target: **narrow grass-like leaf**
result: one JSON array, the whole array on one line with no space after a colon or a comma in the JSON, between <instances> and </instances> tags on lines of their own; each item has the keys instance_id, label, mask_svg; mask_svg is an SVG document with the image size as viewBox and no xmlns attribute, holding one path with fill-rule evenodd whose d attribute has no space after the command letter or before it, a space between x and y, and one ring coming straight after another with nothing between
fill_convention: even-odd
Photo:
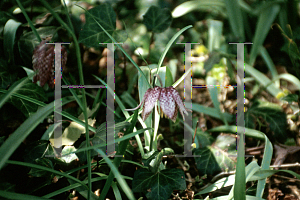
<instances>
[{"instance_id":1,"label":"narrow grass-like leaf","mask_svg":"<svg viewBox=\"0 0 300 200\"><path fill-rule=\"evenodd\" d=\"M197 10L205 8L208 6L214 6L225 7L225 5L224 1L220 0L200 0L202 1L196 0L192 0L194 1L188 1L181 4L174 9L172 13L173 18L177 18L182 16L186 14L195 10Z\"/></svg>"},{"instance_id":2,"label":"narrow grass-like leaf","mask_svg":"<svg viewBox=\"0 0 300 200\"><path fill-rule=\"evenodd\" d=\"M218 98L218 89L216 83L217 83L216 79L212 78L214 77L207 76L206 81L207 85L212 86L214 85L215 86L214 88L210 87L208 88L210 95L211 98L215 109L215 111L217 111L219 115L225 124L226 125L228 125L228 123L226 119L220 109L220 104Z\"/></svg>"},{"instance_id":3,"label":"narrow grass-like leaf","mask_svg":"<svg viewBox=\"0 0 300 200\"><path fill-rule=\"evenodd\" d=\"M112 188L116 199L122 199L122 197L118 187L117 188L117 184L114 182L113 181L111 186Z\"/></svg>"},{"instance_id":4,"label":"narrow grass-like leaf","mask_svg":"<svg viewBox=\"0 0 300 200\"><path fill-rule=\"evenodd\" d=\"M14 83L8 90L5 94L1 96L0 105L0 109L4 104L11 96L12 95L17 92L17 91L21 89L21 88L29 79L30 78L26 77L22 79L21 80Z\"/></svg>"},{"instance_id":5,"label":"narrow grass-like leaf","mask_svg":"<svg viewBox=\"0 0 300 200\"><path fill-rule=\"evenodd\" d=\"M281 92L283 92L280 89L275 86L273 82L262 73L256 69L246 63L245 64L245 72L249 74L254 77L256 81L260 83L262 86L266 87L266 89L271 95L275 97Z\"/></svg>"},{"instance_id":6,"label":"narrow grass-like leaf","mask_svg":"<svg viewBox=\"0 0 300 200\"><path fill-rule=\"evenodd\" d=\"M209 132L224 132L236 134L237 130L237 126L227 126L223 125L225 126L218 126L218 127L207 130ZM257 138L258 139L265 140L265 134L264 134L261 132L253 129L245 128L245 135L249 137Z\"/></svg>"},{"instance_id":7,"label":"narrow grass-like leaf","mask_svg":"<svg viewBox=\"0 0 300 200\"><path fill-rule=\"evenodd\" d=\"M104 187L101 192L100 199L105 199L105 197L114 178L115 176L118 181L121 187L129 199L135 199L133 194L131 190L123 178L120 174L117 168L120 164L122 159L122 157L118 157L114 158L114 163L112 164L111 162L101 149L95 149L100 155L104 156L104 158L107 163L110 167L111 171L107 180ZM136 110L132 119L130 127L127 129L124 135L125 137L128 133L132 132L136 124L138 115L138 110ZM117 152L116 155L124 155L129 140L125 140L119 144L119 147Z\"/></svg>"},{"instance_id":8,"label":"narrow grass-like leaf","mask_svg":"<svg viewBox=\"0 0 300 200\"><path fill-rule=\"evenodd\" d=\"M190 25L188 26L187 26L182 29L175 34L171 39L166 46L166 47L162 54L161 55L161 56L158 63L157 73L159 72L159 68L160 68L167 53L171 46L180 35L186 30L194 26Z\"/></svg>"},{"instance_id":9,"label":"narrow grass-like leaf","mask_svg":"<svg viewBox=\"0 0 300 200\"><path fill-rule=\"evenodd\" d=\"M103 80L96 76L93 76L97 79L104 85L105 85L108 91L115 96L115 99L117 103L122 111L124 115L127 119L131 117L130 116L129 114L125 109L125 107L122 102L118 96L113 93L115 92L111 90L111 88L107 86L107 85ZM140 151L143 157L144 153L143 146L140 138L139 135L136 135L135 137L137 141L139 148ZM146 124L145 124L141 118L142 117L138 117L140 123L142 124L143 128L147 128ZM134 131L136 131L136 128L134 128ZM148 132L147 130L148 134L150 134L149 131Z\"/></svg>"},{"instance_id":10,"label":"narrow grass-like leaf","mask_svg":"<svg viewBox=\"0 0 300 200\"><path fill-rule=\"evenodd\" d=\"M215 191L215 190L230 186L234 184L235 176L236 175L230 175L230 176L223 178L215 182L204 189L202 190L198 193L195 195L199 195ZM246 181L249 181L253 175L254 174L259 171L260 168L256 161L253 161L247 165L245 171L246 169ZM230 193L229 196L231 195Z\"/></svg>"},{"instance_id":11,"label":"narrow grass-like leaf","mask_svg":"<svg viewBox=\"0 0 300 200\"><path fill-rule=\"evenodd\" d=\"M172 84L172 85L175 89L184 79L191 71L193 67L192 67L182 75L177 81Z\"/></svg>"},{"instance_id":12,"label":"narrow grass-like leaf","mask_svg":"<svg viewBox=\"0 0 300 200\"><path fill-rule=\"evenodd\" d=\"M279 78L290 82L294 84L295 87L299 90L300 90L300 80L298 78L291 74L283 73L285 74L281 74L277 77Z\"/></svg>"},{"instance_id":13,"label":"narrow grass-like leaf","mask_svg":"<svg viewBox=\"0 0 300 200\"><path fill-rule=\"evenodd\" d=\"M64 187L53 192L43 196L45 198L50 198L65 192L69 191L78 187L82 186L82 185L78 183L73 183L75 184L72 184L66 187ZM107 179L107 176L103 177L101 177L93 178L91 180L91 182L94 182L102 180ZM88 180L86 180L82 181L83 184L87 184L88 182Z\"/></svg>"},{"instance_id":14,"label":"narrow grass-like leaf","mask_svg":"<svg viewBox=\"0 0 300 200\"><path fill-rule=\"evenodd\" d=\"M23 194L11 192L0 190L0 197L2 197L6 199L18 200L22 199L23 200L50 200L47 198L39 197L31 195L25 194Z\"/></svg>"},{"instance_id":15,"label":"narrow grass-like leaf","mask_svg":"<svg viewBox=\"0 0 300 200\"><path fill-rule=\"evenodd\" d=\"M239 41L245 41L245 35L243 21L243 17L239 3L239 1L237 0L225 0L225 4L230 25L233 33L234 33L235 37L237 37Z\"/></svg>"},{"instance_id":16,"label":"narrow grass-like leaf","mask_svg":"<svg viewBox=\"0 0 300 200\"><path fill-rule=\"evenodd\" d=\"M28 97L27 96L15 93L12 95L14 96L36 104L37 105L42 106L46 106L46 104L45 103L32 98ZM85 122L82 121L68 113L64 111L62 111L61 115L83 126L85 125ZM96 132L96 129L94 127L90 126L88 127L90 131ZM0 88L0 92L5 94L8 92L5 90L1 90ZM80 96L79 97L80 99Z\"/></svg>"},{"instance_id":17,"label":"narrow grass-like leaf","mask_svg":"<svg viewBox=\"0 0 300 200\"><path fill-rule=\"evenodd\" d=\"M105 146L120 142L122 142L123 141L131 138L134 137L134 136L144 132L147 130L151 129L152 128L148 128L146 129L141 129L133 132L120 138L115 139L115 141L111 141L107 143L104 143L93 146L82 148L75 151L76 152L72 152L69 154L73 153L78 153L83 152L89 150L93 150L101 147L105 147ZM68 155L68 154L64 154L67 155Z\"/></svg>"},{"instance_id":18,"label":"narrow grass-like leaf","mask_svg":"<svg viewBox=\"0 0 300 200\"><path fill-rule=\"evenodd\" d=\"M261 46L261 48L259 50L260 55L261 55L265 62L268 68L272 75L272 79L274 79L276 80L275 83L274 83L277 88L279 88L280 84L281 83L277 80L276 79L278 77L278 73L274 64L270 56L265 48L266 47Z\"/></svg>"},{"instance_id":19,"label":"narrow grass-like leaf","mask_svg":"<svg viewBox=\"0 0 300 200\"><path fill-rule=\"evenodd\" d=\"M273 153L273 148L272 144L269 139L268 139L266 135L264 135L265 139L265 145L263 157L261 165L261 169L264 170L268 170L270 166L271 161ZM256 193L256 197L262 198L263 194L265 187L266 181L266 177L265 179L259 180L258 180Z\"/></svg>"},{"instance_id":20,"label":"narrow grass-like leaf","mask_svg":"<svg viewBox=\"0 0 300 200\"><path fill-rule=\"evenodd\" d=\"M271 27L271 26L275 19L280 9L280 6L277 4L272 4L271 6L267 7L263 10L260 12L259 19L257 23L257 25L253 41L253 45L251 49L249 62L252 67L253 65L261 47Z\"/></svg>"},{"instance_id":21,"label":"narrow grass-like leaf","mask_svg":"<svg viewBox=\"0 0 300 200\"><path fill-rule=\"evenodd\" d=\"M11 134L9 138L4 142L0 148L0 170L4 165L5 163L26 137L45 119L53 110L54 106L54 102L51 102L51 103L40 109L34 114L32 115L26 120L22 124L13 134ZM62 105L64 105L70 102L74 100L67 100L67 98L63 98Z\"/></svg>"},{"instance_id":22,"label":"narrow grass-like leaf","mask_svg":"<svg viewBox=\"0 0 300 200\"><path fill-rule=\"evenodd\" d=\"M13 19L11 19L7 21L4 27L3 34L3 48L5 49L4 53L9 62L13 65L14 65L14 61L15 57L14 50L15 39L17 30L22 23L18 22L17 22Z\"/></svg>"},{"instance_id":23,"label":"narrow grass-like leaf","mask_svg":"<svg viewBox=\"0 0 300 200\"><path fill-rule=\"evenodd\" d=\"M192 103L192 109L191 107L191 103L185 103L185 106L189 108L193 111L205 114L218 119L223 120L223 118L219 113L217 109L218 108L214 108L201 105L196 103ZM224 116L225 119L226 117L227 122L233 122L235 120L234 115L233 115L229 113L225 112L221 114L225 115Z\"/></svg>"},{"instance_id":24,"label":"narrow grass-like leaf","mask_svg":"<svg viewBox=\"0 0 300 200\"><path fill-rule=\"evenodd\" d=\"M83 183L83 182L76 178L66 173L55 170L47 167L35 164L22 162L18 161L16 161L8 160L7 162L8 164L19 165L27 167L34 168L50 172L57 175L65 177L74 181L80 184L86 188L88 187Z\"/></svg>"}]
</instances>

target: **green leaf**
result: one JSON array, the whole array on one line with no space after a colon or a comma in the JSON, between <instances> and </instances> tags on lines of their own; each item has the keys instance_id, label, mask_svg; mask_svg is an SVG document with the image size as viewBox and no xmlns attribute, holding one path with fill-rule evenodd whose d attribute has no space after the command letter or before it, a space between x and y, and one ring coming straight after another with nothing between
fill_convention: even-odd
<instances>
[{"instance_id":1,"label":"green leaf","mask_svg":"<svg viewBox=\"0 0 300 200\"><path fill-rule=\"evenodd\" d=\"M180 169L166 169L161 171L154 174L151 172L145 169L138 169L134 174L134 178L132 183L133 187L133 192L141 192L145 193L147 198L150 200L165 200L169 198L173 190L182 190L186 189L185 175L183 171Z\"/></svg>"},{"instance_id":2,"label":"green leaf","mask_svg":"<svg viewBox=\"0 0 300 200\"><path fill-rule=\"evenodd\" d=\"M32 131L53 111L54 106L54 102L51 102L42 108L38 110L35 114L31 115L17 130L16 129L4 143L0 148L0 170L4 165L5 163L17 148ZM69 100L69 96L68 98L62 98L62 105L63 105L69 102L73 101L73 99Z\"/></svg>"},{"instance_id":3,"label":"green leaf","mask_svg":"<svg viewBox=\"0 0 300 200\"><path fill-rule=\"evenodd\" d=\"M154 173L156 173L159 169L161 162L163 156L165 155L169 155L174 153L173 149L169 148L164 148L163 150L159 152L157 151L153 151L149 152L146 154L145 155L142 161L143 161L144 166L145 166L149 167L150 171Z\"/></svg>"},{"instance_id":4,"label":"green leaf","mask_svg":"<svg viewBox=\"0 0 300 200\"><path fill-rule=\"evenodd\" d=\"M14 18L9 12L1 11L0 12L0 25L1 27L5 25L6 22L10 19Z\"/></svg>"},{"instance_id":5,"label":"green leaf","mask_svg":"<svg viewBox=\"0 0 300 200\"><path fill-rule=\"evenodd\" d=\"M225 5L224 1L220 0L200 0L202 1L197 0L193 0L191 1L187 1L183 3L178 6L173 10L172 15L175 18L177 18L182 16L190 12L197 10L201 10L206 9L207 11L215 8L218 7L222 8L226 6Z\"/></svg>"},{"instance_id":6,"label":"green leaf","mask_svg":"<svg viewBox=\"0 0 300 200\"><path fill-rule=\"evenodd\" d=\"M54 154L53 148L50 144L49 141L43 140L38 140L40 141L36 141L28 145L27 146L24 153L24 161L30 163L34 163L36 159L41 158L47 155L49 156L53 156Z\"/></svg>"},{"instance_id":7,"label":"green leaf","mask_svg":"<svg viewBox=\"0 0 300 200\"><path fill-rule=\"evenodd\" d=\"M75 153L70 153L76 151L76 148L73 146L65 146L62 150L62 157L58 158L61 160L66 163L70 163L74 160L78 159L78 158Z\"/></svg>"},{"instance_id":8,"label":"green leaf","mask_svg":"<svg viewBox=\"0 0 300 200\"><path fill-rule=\"evenodd\" d=\"M36 100L43 101L47 101L47 97L44 90L36 84L32 83L33 82L28 82L22 86L22 88L16 91L15 94L18 94L26 96ZM14 96L10 96L10 99L7 101L12 104L22 112L26 117L30 116L30 114L37 111L38 107L38 105L34 103L18 98Z\"/></svg>"},{"instance_id":9,"label":"green leaf","mask_svg":"<svg viewBox=\"0 0 300 200\"><path fill-rule=\"evenodd\" d=\"M105 144L107 143L106 138L107 135L106 130L106 122L104 122L97 128L96 133L90 140L90 141L92 144L92 146L95 146L101 144ZM124 132L125 129L131 124L128 122L124 121L116 124L114 124L116 137L117 137L117 133L121 131ZM86 161L86 156L85 152L76 153L81 163ZM78 149L85 148L86 146L86 141L83 141L78 148ZM96 150L90 152L91 156L95 156L98 154ZM101 150L105 152L106 150L106 146L102 146L104 147L99 147ZM116 148L118 144L119 143L115 143ZM112 152L107 152L110 153Z\"/></svg>"},{"instance_id":10,"label":"green leaf","mask_svg":"<svg viewBox=\"0 0 300 200\"><path fill-rule=\"evenodd\" d=\"M195 157L195 161L198 169L201 175L208 174L208 175L212 175L218 172L228 170L233 170L234 168L234 161L229 158L226 152L212 146L208 146L203 148L195 150L194 155L202 156L200 157Z\"/></svg>"},{"instance_id":11,"label":"green leaf","mask_svg":"<svg viewBox=\"0 0 300 200\"><path fill-rule=\"evenodd\" d=\"M282 98L281 100L285 100L286 101L290 104L293 102L297 102L299 97L298 96L297 94L288 94L288 95Z\"/></svg>"},{"instance_id":12,"label":"green leaf","mask_svg":"<svg viewBox=\"0 0 300 200\"><path fill-rule=\"evenodd\" d=\"M269 102L255 101L245 114L245 125L246 127L254 129L258 123L261 126L265 126L269 128L269 130L273 133L274 137L277 141L284 142L285 142L287 138L286 135L286 129L287 123L285 119L286 119L286 115L282 110L281 106L279 106L275 104Z\"/></svg>"},{"instance_id":13,"label":"green leaf","mask_svg":"<svg viewBox=\"0 0 300 200\"><path fill-rule=\"evenodd\" d=\"M5 60L1 58L0 61L0 88L5 89L12 84L16 80L17 76L17 72L14 70L12 70L12 67L8 65L7 60Z\"/></svg>"},{"instance_id":14,"label":"green leaf","mask_svg":"<svg viewBox=\"0 0 300 200\"><path fill-rule=\"evenodd\" d=\"M221 113L217 111L219 110L218 108L214 108L201 105L196 103L192 103L192 107L191 110L197 112L205 114L218 119L222 120L224 116L225 119L226 117L227 122L233 122L235 119L235 115L231 115L231 114L226 112L222 113L224 115L222 116L219 114ZM189 108L191 107L191 103L185 103L185 106Z\"/></svg>"},{"instance_id":15,"label":"green leaf","mask_svg":"<svg viewBox=\"0 0 300 200\"><path fill-rule=\"evenodd\" d=\"M155 33L160 33L164 31L171 25L172 21L172 16L170 10L166 9L167 8L162 9L156 6L151 6L148 10L144 16L143 22L146 26L149 32L150 31L151 31Z\"/></svg>"},{"instance_id":16,"label":"green leaf","mask_svg":"<svg viewBox=\"0 0 300 200\"><path fill-rule=\"evenodd\" d=\"M227 14L232 31L237 39L238 37L240 42L245 40L245 38L244 25L242 11L241 12L241 7L238 0L226 0L224 1L227 12Z\"/></svg>"},{"instance_id":17,"label":"green leaf","mask_svg":"<svg viewBox=\"0 0 300 200\"><path fill-rule=\"evenodd\" d=\"M50 200L47 198L37 197L32 195L22 194L21 193L9 192L0 190L0 196L6 198L18 200L20 199L25 200Z\"/></svg>"},{"instance_id":18,"label":"green leaf","mask_svg":"<svg viewBox=\"0 0 300 200\"><path fill-rule=\"evenodd\" d=\"M11 19L7 21L4 28L3 39L3 47L5 50L4 52L6 57L8 60L8 62L13 64L14 66L14 50L15 38L17 30L22 23L18 22L12 19Z\"/></svg>"},{"instance_id":19,"label":"green leaf","mask_svg":"<svg viewBox=\"0 0 300 200\"><path fill-rule=\"evenodd\" d=\"M18 47L20 55L23 60L24 63L25 61L25 66L32 66L32 59L33 51L38 44L40 44L40 42L37 38L35 34L31 31L31 32L26 33L22 36L21 37L18 42ZM52 37L55 32L56 34L56 31L57 27L40 27L42 28L38 28L37 31L41 38L43 38Z\"/></svg>"},{"instance_id":20,"label":"green leaf","mask_svg":"<svg viewBox=\"0 0 300 200\"><path fill-rule=\"evenodd\" d=\"M127 38L127 34L125 31L121 30L116 30L116 14L110 4L106 3L105 3L91 9L88 11L89 13L86 17L86 23L83 28L79 35L79 42L84 44L89 47L98 47L101 45L98 43L111 43L113 42L102 29L97 23L95 20L97 20L104 29L114 38L119 42L124 42Z\"/></svg>"},{"instance_id":21,"label":"green leaf","mask_svg":"<svg viewBox=\"0 0 300 200\"><path fill-rule=\"evenodd\" d=\"M34 177L49 177L50 179L51 174L52 173L41 169L33 168L32 168L29 173L29 175L33 176ZM55 169L54 168L52 161L46 158L39 158L35 160L35 164L37 164L42 166L47 167L51 169Z\"/></svg>"},{"instance_id":22,"label":"green leaf","mask_svg":"<svg viewBox=\"0 0 300 200\"><path fill-rule=\"evenodd\" d=\"M236 136L232 135L227 135L221 134L217 136L215 143L215 145L219 148L223 150L232 150L236 151Z\"/></svg>"},{"instance_id":23,"label":"green leaf","mask_svg":"<svg viewBox=\"0 0 300 200\"><path fill-rule=\"evenodd\" d=\"M271 26L275 19L280 9L280 5L274 3L268 7L264 8L266 9L261 10L255 31L255 33L253 41L253 45L251 49L249 62L252 67L253 65L261 47L271 27Z\"/></svg>"},{"instance_id":24,"label":"green leaf","mask_svg":"<svg viewBox=\"0 0 300 200\"><path fill-rule=\"evenodd\" d=\"M198 147L202 148L212 144L214 140L214 138L207 132L203 132L199 129L197 129L196 136L198 142L197 147Z\"/></svg>"},{"instance_id":25,"label":"green leaf","mask_svg":"<svg viewBox=\"0 0 300 200\"><path fill-rule=\"evenodd\" d=\"M204 62L204 68L206 73L208 73L214 66L214 65L219 63L221 59L221 53L217 51L213 51L209 53L209 59Z\"/></svg>"}]
</instances>

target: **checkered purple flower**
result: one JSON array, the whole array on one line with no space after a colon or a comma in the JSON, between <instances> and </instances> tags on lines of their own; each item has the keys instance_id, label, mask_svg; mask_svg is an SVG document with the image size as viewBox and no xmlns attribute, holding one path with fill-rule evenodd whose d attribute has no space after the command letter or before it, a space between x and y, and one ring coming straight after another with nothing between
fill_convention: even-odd
<instances>
[{"instance_id":1,"label":"checkered purple flower","mask_svg":"<svg viewBox=\"0 0 300 200\"><path fill-rule=\"evenodd\" d=\"M188 115L188 113L183 103L179 94L172 86L164 88L156 86L156 87L148 89L145 94L142 101L139 106L133 109L126 109L129 110L135 110L137 109L144 103L143 107L142 116L144 122L151 113L154 107L157 100L159 101L160 110L161 112L161 117L164 114L174 122L176 121L177 116L178 108L184 120L184 114Z\"/></svg>"},{"instance_id":2,"label":"checkered purple flower","mask_svg":"<svg viewBox=\"0 0 300 200\"><path fill-rule=\"evenodd\" d=\"M47 45L48 40L44 40L37 46L36 46L33 52L32 60L33 68L36 73L37 70L37 74L33 77L33 82L35 83L40 80L40 86L41 86L43 87L47 82L50 88L54 88L54 74L55 68L54 70L55 61L54 63L55 56L54 49L54 45L48 44ZM67 61L67 52L66 48L62 45L61 54L61 58L62 64L61 63L62 70L65 66Z\"/></svg>"}]
</instances>

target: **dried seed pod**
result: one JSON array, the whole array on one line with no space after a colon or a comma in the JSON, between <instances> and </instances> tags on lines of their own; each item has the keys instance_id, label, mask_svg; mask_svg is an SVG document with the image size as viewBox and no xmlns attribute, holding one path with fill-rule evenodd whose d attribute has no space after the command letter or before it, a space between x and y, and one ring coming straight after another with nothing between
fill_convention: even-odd
<instances>
[{"instance_id":1,"label":"dried seed pod","mask_svg":"<svg viewBox=\"0 0 300 200\"><path fill-rule=\"evenodd\" d=\"M36 73L37 70L37 74L34 76L33 81L35 83L40 80L40 86L42 86L43 87L47 82L50 88L54 88L54 78L55 64L55 60L54 45L50 44L45 44L49 41L45 40L44 40L34 49L32 59L33 68ZM61 51L61 64L63 70L65 66L67 61L67 53L66 49L63 45Z\"/></svg>"}]
</instances>

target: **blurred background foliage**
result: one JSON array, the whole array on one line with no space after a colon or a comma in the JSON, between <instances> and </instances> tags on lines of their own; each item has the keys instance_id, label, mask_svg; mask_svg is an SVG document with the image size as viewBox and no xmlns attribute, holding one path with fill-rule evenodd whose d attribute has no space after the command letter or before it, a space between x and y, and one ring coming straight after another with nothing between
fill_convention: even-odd
<instances>
[{"instance_id":1,"label":"blurred background foliage","mask_svg":"<svg viewBox=\"0 0 300 200\"><path fill-rule=\"evenodd\" d=\"M195 135L195 155L200 155L202 159L188 160L193 168L188 172L195 183L189 190L197 192L209 181L204 176L211 178L221 172L227 172L235 169L236 160L231 155L235 154L236 144L234 132L230 127L235 125L236 107L236 78L236 46L228 42L249 42L254 43L245 45L245 101L246 153L253 156L262 164L262 153L268 153L274 164L293 163L300 162L297 150L291 148L300 146L300 118L299 114L300 94L300 55L299 51L300 37L300 2L293 0L196 0L192 1L174 0L110 0L65 1L69 14L64 7L63 1L56 0L48 2L65 23L70 23L80 43L85 85L99 85L99 80L94 75L106 81L107 48L97 43L111 41L104 32L77 4L98 16L100 24L117 40L151 81L165 48L173 36L180 30L189 25L193 25L176 39L166 53L159 72L163 77L165 86L170 86L184 74L185 53L183 45L175 43L198 43L192 45L192 75L193 127L188 127L191 133ZM15 0L2 0L0 4L0 91L2 100L0 102L0 120L4 126L0 130L0 145L27 119L35 113L39 107L54 101L54 91L46 85L42 87L31 82L23 83L21 79L33 73L32 64L33 50L40 42L30 27L19 6ZM54 155L54 149L48 141L53 130L53 115L48 115L17 148L11 159L30 162L53 169L69 170L87 161L84 152L62 159L47 159L44 155ZM25 10L41 38L54 42L69 42L67 67L62 71L66 79L71 84L79 84L79 75L73 39L61 24L39 1L26 0L21 2ZM27 169L15 167L1 171L1 190L33 194L39 196L45 195L58 188L73 184L68 182L59 182L60 186L53 187L56 178L61 178L51 173L31 168ZM149 86L142 82L138 71L119 48L115 50L115 92L125 107L135 107ZM92 143L97 144L104 140L103 129L105 122L106 90L87 89L87 102L91 112L89 117L95 119L90 125L94 128ZM157 139L158 151L171 146L176 154L182 154L184 144L182 119L178 118L174 124L168 119L160 119L157 135L162 134L164 139ZM64 108L65 114L62 122L65 132L74 127L72 122L82 118L82 109L75 103L69 103ZM149 150L150 143L145 132L143 139L143 147L137 148L137 141L132 140L127 150L126 159L141 163L141 149ZM81 133L68 137L71 146L64 148L65 154L84 147L86 139L81 132L82 127L75 127ZM271 152L263 152L262 148L253 150L264 142L268 143L263 135L257 134L256 130L265 133L274 146L276 151L272 159L272 149L265 149ZM118 130L128 126L124 124L125 118L118 103L115 113ZM182 162L177 159L167 158L169 167L183 166ZM109 174L109 168L99 161L96 170ZM163 164L152 157L155 153L146 162L154 162L155 167L166 168ZM122 173L134 178L133 172L123 167ZM229 86L207 89L204 85L216 85ZM69 192L61 192L55 197L66 198ZM183 86L181 82L177 88L183 98ZM63 90L62 96L75 95L67 90ZM146 193L144 188L135 187L134 191ZM5 93L14 90L14 96L5 97ZM40 189L50 185L49 191L45 192ZM172 189L184 190L182 185ZM12 90L19 84L22 89ZM180 194L190 197L187 191ZM98 186L103 187L105 182L101 181ZM28 96L31 101L21 99ZM80 91L76 90L76 95L81 95ZM82 191L80 198L86 196ZM24 182L15 181L15 177ZM16 176L10 177L17 170ZM270 191L263 196L270 196ZM251 163L249 158L245 164ZM150 127L151 122L145 122ZM81 178L86 178L86 172ZM96 155L94 150L92 157ZM36 181L41 185L37 186Z\"/></svg>"}]
</instances>

